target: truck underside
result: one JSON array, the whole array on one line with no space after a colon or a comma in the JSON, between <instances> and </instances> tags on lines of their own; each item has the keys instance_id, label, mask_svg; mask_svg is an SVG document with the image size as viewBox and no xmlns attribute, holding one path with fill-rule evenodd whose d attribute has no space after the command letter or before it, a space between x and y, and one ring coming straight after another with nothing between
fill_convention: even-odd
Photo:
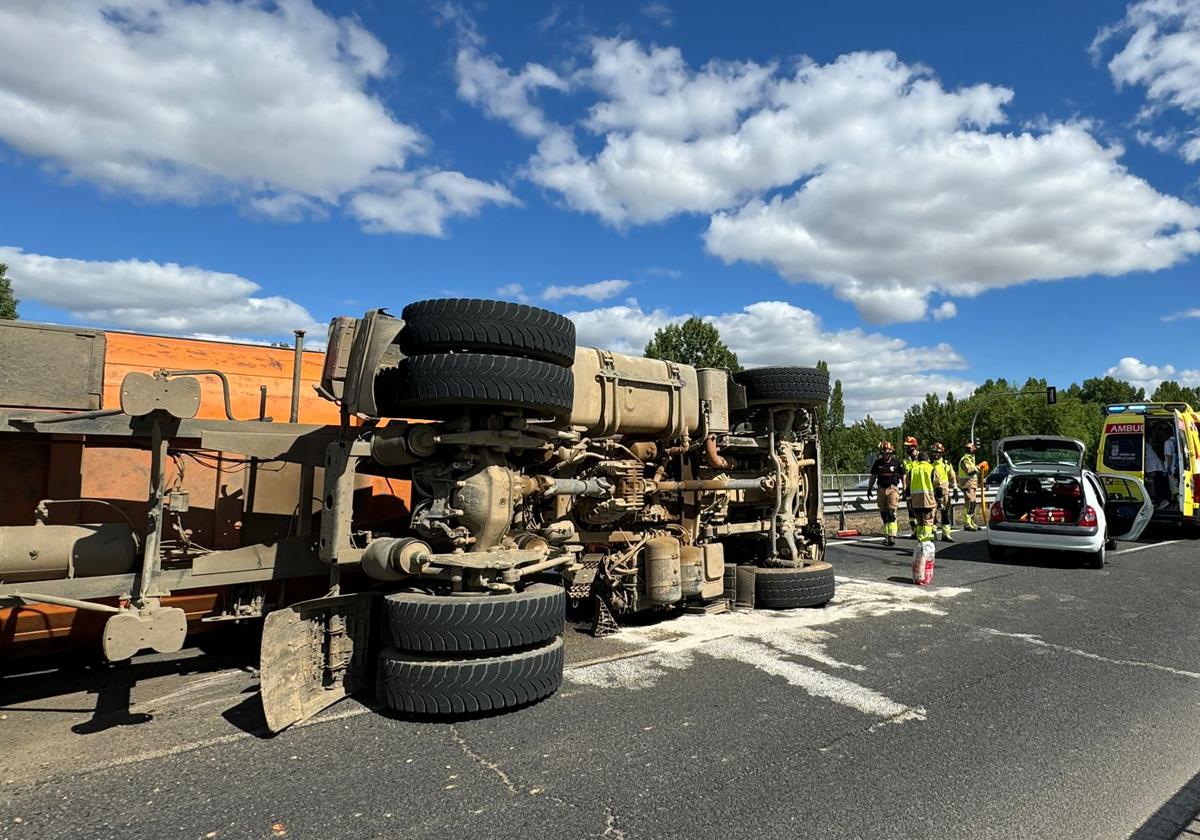
<instances>
[{"instance_id":1,"label":"truck underside","mask_svg":"<svg viewBox=\"0 0 1200 840\"><path fill-rule=\"evenodd\" d=\"M380 311L333 321L318 392L337 409L338 423L312 425L194 419L202 394L196 370L132 373L121 383L119 408L66 413L11 409L0 417L4 437L21 445L53 438L150 450L144 524L102 499L40 499L29 508L29 524L0 527L0 602L11 606L8 624L19 629L21 609L87 610L110 659L124 659L142 649L177 650L198 616L239 620L265 615L261 662L264 711L272 730L287 727L350 692L374 685L382 703L401 712L453 714L515 707L551 694L561 683L564 613L568 603L588 613L598 633L614 630L623 616L642 611L720 610L731 604L780 608L823 604L833 596L834 576L824 557L816 410L828 396L828 377L813 368L762 368L737 374L574 346L574 327L567 319L533 307L488 301L450 300L412 303L399 319ZM239 533L238 545L220 548L197 539L181 466L215 459L261 477L267 469L290 470L289 508L268 538ZM411 487L411 503L367 510L364 488Z\"/></svg>"}]
</instances>

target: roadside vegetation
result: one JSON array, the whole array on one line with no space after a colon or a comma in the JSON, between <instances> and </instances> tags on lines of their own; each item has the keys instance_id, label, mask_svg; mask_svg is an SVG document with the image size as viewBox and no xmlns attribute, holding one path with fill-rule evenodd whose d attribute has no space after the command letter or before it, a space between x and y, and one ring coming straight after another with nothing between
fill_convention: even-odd
<instances>
[{"instance_id":1,"label":"roadside vegetation","mask_svg":"<svg viewBox=\"0 0 1200 840\"><path fill-rule=\"evenodd\" d=\"M1175 381L1163 381L1152 393L1113 376L1093 377L1058 390L1056 404L1048 405L1045 397L1048 381L1031 377L1022 382L1003 379L987 380L972 393L961 398L952 393L930 394L907 410L900 426L883 427L870 416L847 425L841 380L834 380L829 402L818 418L821 434L824 469L830 473L861 473L867 470L881 440L889 440L901 452L903 438L911 434L923 442L943 442L955 461L970 433L972 417L979 411L975 432L983 458L988 458L993 442L1012 435L1029 434L1061 435L1076 438L1086 443L1090 458L1097 450L1105 405L1140 401L1185 402L1200 407L1200 388L1186 387ZM715 325L694 317L680 324L670 324L658 330L646 347L643 355L704 367L723 367L740 371L736 354L725 345ZM817 367L828 371L827 362L818 360ZM1017 390L1024 396L1007 396Z\"/></svg>"}]
</instances>

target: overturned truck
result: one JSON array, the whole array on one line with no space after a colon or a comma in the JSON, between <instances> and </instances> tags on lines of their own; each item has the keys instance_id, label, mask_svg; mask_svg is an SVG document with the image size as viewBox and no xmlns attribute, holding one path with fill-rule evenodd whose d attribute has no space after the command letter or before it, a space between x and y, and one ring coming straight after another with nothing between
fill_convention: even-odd
<instances>
[{"instance_id":1,"label":"overturned truck","mask_svg":"<svg viewBox=\"0 0 1200 840\"><path fill-rule=\"evenodd\" d=\"M177 651L198 619L175 602L196 589L221 593L202 620L264 618L260 688L268 726L279 731L353 691L375 686L380 703L407 714L448 714L507 709L550 695L562 680L567 605L583 610L599 634L616 629L625 616L649 610L718 612L732 605L778 609L822 605L834 597L834 572L825 561L817 410L828 399L828 376L813 367L766 367L735 373L575 346L574 324L544 309L504 302L453 299L413 302L396 318L381 310L332 321L317 393L336 407L338 422L318 425L235 420L229 409L229 383L219 371L161 369L123 377L119 406L75 412L6 408L0 430L7 440L62 436L149 450L144 523L102 499L40 499L25 524L0 526L0 602L13 622L22 610L48 605L93 614L106 657L118 661L145 649ZM169 468L181 456L234 458L249 471L284 464L295 471L293 513L269 540L246 530L236 548L202 548L190 537L188 497ZM409 486L412 502L393 516L365 517L356 500L365 480ZM204 379L223 387L226 419L196 419ZM69 500L79 520L52 522L46 511Z\"/></svg>"}]
</instances>

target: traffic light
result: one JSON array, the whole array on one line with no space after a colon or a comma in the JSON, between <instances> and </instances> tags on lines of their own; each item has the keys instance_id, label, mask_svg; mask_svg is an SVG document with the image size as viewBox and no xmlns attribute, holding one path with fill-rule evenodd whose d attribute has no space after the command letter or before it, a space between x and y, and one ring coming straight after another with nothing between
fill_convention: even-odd
<instances>
[{"instance_id":1,"label":"traffic light","mask_svg":"<svg viewBox=\"0 0 1200 840\"><path fill-rule=\"evenodd\" d=\"M1047 405L1054 405L1057 401L1057 390L1055 386L1048 386L1046 390Z\"/></svg>"}]
</instances>

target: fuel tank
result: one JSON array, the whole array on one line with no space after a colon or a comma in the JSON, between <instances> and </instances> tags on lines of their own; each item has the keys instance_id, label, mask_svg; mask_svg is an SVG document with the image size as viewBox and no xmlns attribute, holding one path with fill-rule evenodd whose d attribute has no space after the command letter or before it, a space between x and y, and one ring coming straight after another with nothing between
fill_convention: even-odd
<instances>
[{"instance_id":1,"label":"fuel tank","mask_svg":"<svg viewBox=\"0 0 1200 840\"><path fill-rule=\"evenodd\" d=\"M700 399L697 370L691 366L609 352L593 348L578 347L573 367L574 395L571 425L584 428L589 436L634 435L667 440L681 436L683 432L695 433L700 423Z\"/></svg>"}]
</instances>

